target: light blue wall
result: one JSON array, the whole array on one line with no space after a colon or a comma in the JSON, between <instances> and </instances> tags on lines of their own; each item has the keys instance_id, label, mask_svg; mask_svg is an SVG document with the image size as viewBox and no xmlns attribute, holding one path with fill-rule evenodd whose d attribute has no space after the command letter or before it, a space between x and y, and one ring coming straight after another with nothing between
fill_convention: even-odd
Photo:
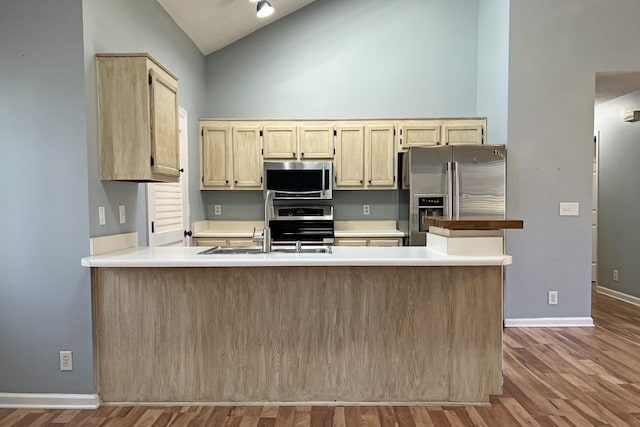
<instances>
[{"instance_id":1,"label":"light blue wall","mask_svg":"<svg viewBox=\"0 0 640 427\"><path fill-rule=\"evenodd\" d=\"M204 218L204 210L199 190L198 120L204 113L205 57L155 0L89 0L84 2L84 30L87 132L89 175L89 194L90 230L92 237L135 231L139 232L139 243L146 246L147 240L145 185L126 182L100 182L100 166L98 136L97 88L95 53L126 52L144 52L148 53L178 76L179 102L188 112L190 202L192 222ZM121 203L125 205L127 214L127 224L120 225L118 219L118 207ZM98 206L106 206L106 226L98 225Z\"/></svg>"},{"instance_id":2,"label":"light blue wall","mask_svg":"<svg viewBox=\"0 0 640 427\"><path fill-rule=\"evenodd\" d=\"M507 318L553 317L588 317L591 312L591 254L592 148L594 113L595 72L616 70L627 71L640 69L640 26L636 25L640 12L640 3L626 0L567 0L560 2L553 0L510 0L510 21L508 137L509 150L507 208L510 216L524 219L525 228L522 232L512 231L507 234L507 251L513 255L514 263L507 270L505 297ZM559 201L580 202L580 217L559 217ZM547 305L547 290L559 290L559 305Z\"/></svg>"},{"instance_id":3,"label":"light blue wall","mask_svg":"<svg viewBox=\"0 0 640 427\"><path fill-rule=\"evenodd\" d=\"M640 181L640 170L638 163L640 156L640 122L624 122L622 118L624 110L640 110L640 91L633 93L599 105L595 111L595 127L600 133L599 174L598 219L598 285L640 298L640 264L638 263L637 248L640 235L637 220L640 209L640 192L638 188ZM619 282L613 282L613 269L619 270Z\"/></svg>"},{"instance_id":4,"label":"light blue wall","mask_svg":"<svg viewBox=\"0 0 640 427\"><path fill-rule=\"evenodd\" d=\"M323 0L315 2L295 13L207 57L206 115L212 118L352 118L474 116L476 111L478 0L401 0L392 2L381 0Z\"/></svg>"},{"instance_id":5,"label":"light blue wall","mask_svg":"<svg viewBox=\"0 0 640 427\"><path fill-rule=\"evenodd\" d=\"M509 0L479 0L478 29L478 67L477 116L487 117L487 143L494 144L507 144L508 99L509 21Z\"/></svg>"},{"instance_id":6,"label":"light blue wall","mask_svg":"<svg viewBox=\"0 0 640 427\"><path fill-rule=\"evenodd\" d=\"M148 52L179 76L180 103L189 113L190 149L192 218L196 220L205 217L198 188L198 157L197 120L204 112L205 58L155 1L60 0L52 3L32 0L16 2L0 0L0 124L4 130L0 139L0 168L1 196L6 205L1 214L0 229L4 241L0 251L0 392L94 393L90 283L89 269L80 266L80 258L89 254L89 237L137 230L141 233L140 243L146 244L145 200L142 185L129 183L102 183L99 178L95 52ZM74 355L73 372L59 372L58 354L59 350L72 350ZM107 207L107 226L97 226L97 208L100 204ZM127 206L127 225L116 225L118 204Z\"/></svg>"},{"instance_id":7,"label":"light blue wall","mask_svg":"<svg viewBox=\"0 0 640 427\"><path fill-rule=\"evenodd\" d=\"M67 393L94 393L89 270L80 266L80 257L87 255L89 238L83 55L81 0L64 0L45 2L36 0L10 1L1 0L0 5L0 172L0 234L2 240L0 254L0 392ZM59 372L59 350L73 350L75 369L71 372Z\"/></svg>"},{"instance_id":8,"label":"light blue wall","mask_svg":"<svg viewBox=\"0 0 640 427\"><path fill-rule=\"evenodd\" d=\"M399 220L399 196L397 191L388 190L368 191L356 191L334 190L331 203L334 207L334 220ZM203 197L206 219L213 220L248 220L259 221L264 219L264 204L263 191L203 191ZM370 204L370 215L363 215L363 204ZM217 204L221 205L221 215L214 215L214 209ZM400 219L408 220L408 209L405 217Z\"/></svg>"},{"instance_id":9,"label":"light blue wall","mask_svg":"<svg viewBox=\"0 0 640 427\"><path fill-rule=\"evenodd\" d=\"M378 0L321 0L207 57L206 115L210 118L370 118L476 116L478 8L477 0L404 0L393 2ZM382 191L336 192L334 200L336 219L397 219L397 195ZM250 204L251 194L238 195L222 192L203 192L207 219L224 219L213 215L213 204L234 206ZM256 213L258 219L262 217L261 210L241 210L238 218ZM363 217L361 204L371 204L371 215Z\"/></svg>"}]
</instances>

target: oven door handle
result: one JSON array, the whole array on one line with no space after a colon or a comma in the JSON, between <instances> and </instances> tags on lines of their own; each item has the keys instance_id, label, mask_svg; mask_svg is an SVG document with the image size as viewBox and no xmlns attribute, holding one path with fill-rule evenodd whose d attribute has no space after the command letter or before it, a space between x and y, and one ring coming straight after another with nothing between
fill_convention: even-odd
<instances>
[{"instance_id":1,"label":"oven door handle","mask_svg":"<svg viewBox=\"0 0 640 427\"><path fill-rule=\"evenodd\" d=\"M277 194L283 194L292 195L299 194L303 195L314 194L321 192L319 191L289 191L275 190L271 190L273 191Z\"/></svg>"}]
</instances>

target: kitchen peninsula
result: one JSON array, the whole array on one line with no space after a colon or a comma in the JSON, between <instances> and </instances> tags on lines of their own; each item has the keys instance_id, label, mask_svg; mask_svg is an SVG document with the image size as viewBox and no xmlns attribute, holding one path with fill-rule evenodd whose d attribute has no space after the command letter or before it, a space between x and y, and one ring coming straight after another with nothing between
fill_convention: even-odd
<instances>
[{"instance_id":1,"label":"kitchen peninsula","mask_svg":"<svg viewBox=\"0 0 640 427\"><path fill-rule=\"evenodd\" d=\"M423 247L332 247L332 253L290 253L201 255L202 247L136 248L84 258L82 264L92 269L96 380L99 397L105 403L134 402L281 403L446 403L488 404L490 394L501 393L502 367L502 267L511 263L511 256L451 256Z\"/></svg>"}]
</instances>

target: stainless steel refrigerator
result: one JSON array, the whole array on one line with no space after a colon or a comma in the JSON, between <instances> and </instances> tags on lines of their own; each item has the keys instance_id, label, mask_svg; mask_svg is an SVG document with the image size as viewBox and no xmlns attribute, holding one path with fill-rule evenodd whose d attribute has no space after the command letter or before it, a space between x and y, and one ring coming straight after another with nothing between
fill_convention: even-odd
<instances>
[{"instance_id":1,"label":"stainless steel refrigerator","mask_svg":"<svg viewBox=\"0 0 640 427\"><path fill-rule=\"evenodd\" d=\"M506 153L506 147L502 145L462 145L456 146L411 147L404 160L408 175L402 178L410 185L409 229L410 233L409 244L414 246L426 244L426 234L428 230L426 216L442 216L454 218L463 218L476 217L505 219Z\"/></svg>"}]
</instances>

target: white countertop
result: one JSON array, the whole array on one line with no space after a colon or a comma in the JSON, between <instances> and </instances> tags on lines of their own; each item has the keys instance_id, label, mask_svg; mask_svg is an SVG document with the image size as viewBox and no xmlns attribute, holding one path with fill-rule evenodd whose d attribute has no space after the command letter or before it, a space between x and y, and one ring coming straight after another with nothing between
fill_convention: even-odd
<instances>
[{"instance_id":1,"label":"white countertop","mask_svg":"<svg viewBox=\"0 0 640 427\"><path fill-rule=\"evenodd\" d=\"M228 254L199 255L207 247L157 247L153 248L143 247L130 249L82 258L81 265L89 267L262 267L285 266L452 266L507 265L512 263L512 257L507 255L471 256L447 255L425 247L349 247L335 246L331 254L318 253L314 254L308 253L299 254L293 253L245 254Z\"/></svg>"}]
</instances>

